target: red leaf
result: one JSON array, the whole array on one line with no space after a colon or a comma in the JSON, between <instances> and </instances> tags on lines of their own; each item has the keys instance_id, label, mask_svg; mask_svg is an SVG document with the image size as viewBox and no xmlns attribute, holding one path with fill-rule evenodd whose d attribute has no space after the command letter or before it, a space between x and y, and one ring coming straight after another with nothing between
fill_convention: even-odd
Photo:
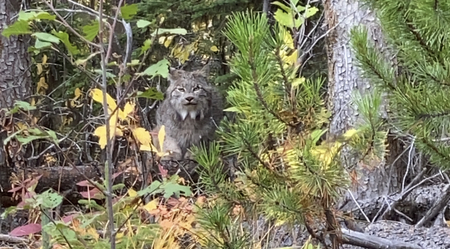
<instances>
[{"instance_id":1,"label":"red leaf","mask_svg":"<svg viewBox=\"0 0 450 249\"><path fill-rule=\"evenodd\" d=\"M165 170L161 164L159 162L158 164L158 168L160 172L160 175L164 178L166 178L168 175L168 170Z\"/></svg>"},{"instance_id":2,"label":"red leaf","mask_svg":"<svg viewBox=\"0 0 450 249\"><path fill-rule=\"evenodd\" d=\"M65 223L66 223L70 222L80 214L76 213L74 214L73 214L66 216L62 217L61 220Z\"/></svg>"},{"instance_id":3,"label":"red leaf","mask_svg":"<svg viewBox=\"0 0 450 249\"><path fill-rule=\"evenodd\" d=\"M82 197L87 199L89 198L94 199L100 199L98 200L104 199L104 195L103 194L99 189L95 188L88 191L84 191L79 193L83 196Z\"/></svg>"},{"instance_id":4,"label":"red leaf","mask_svg":"<svg viewBox=\"0 0 450 249\"><path fill-rule=\"evenodd\" d=\"M117 172L112 175L112 179L114 179L118 176L122 174L124 172L120 171L122 172Z\"/></svg>"},{"instance_id":5,"label":"red leaf","mask_svg":"<svg viewBox=\"0 0 450 249\"><path fill-rule=\"evenodd\" d=\"M30 234L39 233L41 230L41 225L32 223L33 224L29 224L22 226L16 228L9 233L9 235L14 236L25 236Z\"/></svg>"},{"instance_id":6,"label":"red leaf","mask_svg":"<svg viewBox=\"0 0 450 249\"><path fill-rule=\"evenodd\" d=\"M81 181L77 183L76 184L76 185L84 187L92 187L92 185L89 181L85 180Z\"/></svg>"}]
</instances>

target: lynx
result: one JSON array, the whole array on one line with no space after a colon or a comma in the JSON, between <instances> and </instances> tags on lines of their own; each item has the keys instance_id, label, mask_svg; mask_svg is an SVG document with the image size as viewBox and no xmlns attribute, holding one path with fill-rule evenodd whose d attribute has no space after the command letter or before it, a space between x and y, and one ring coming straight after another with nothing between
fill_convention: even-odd
<instances>
[{"instance_id":1,"label":"lynx","mask_svg":"<svg viewBox=\"0 0 450 249\"><path fill-rule=\"evenodd\" d=\"M164 124L166 132L166 138L163 146L165 151L170 150L172 153L169 159L184 159L189 157L188 149L193 145L198 145L203 142L208 142L212 140L216 129L223 116L223 106L222 98L216 88L208 83L206 79L206 72L202 70L192 72L188 72L183 70L170 70L169 79L170 84L165 94L165 99L159 107L156 114L157 130Z\"/></svg>"}]
</instances>

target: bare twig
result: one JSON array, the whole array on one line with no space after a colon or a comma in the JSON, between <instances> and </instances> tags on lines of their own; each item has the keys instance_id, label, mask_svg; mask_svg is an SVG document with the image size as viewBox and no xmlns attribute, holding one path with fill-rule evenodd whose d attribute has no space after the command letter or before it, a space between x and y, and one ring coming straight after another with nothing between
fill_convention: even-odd
<instances>
[{"instance_id":1,"label":"bare twig","mask_svg":"<svg viewBox=\"0 0 450 249\"><path fill-rule=\"evenodd\" d=\"M117 116L109 113L107 99L107 89L106 66L106 57L104 48L101 45L100 49L101 55L102 83L103 103L104 114L105 112L106 134L107 139L106 148L106 153L107 161L105 166L106 190L107 193L105 193L107 205L108 223L108 236L110 240L110 245L111 249L116 249L116 237L114 219L114 215L112 199L113 190L112 189L112 172L114 169L112 162L112 156L114 145L114 139L111 139L110 133L115 130L117 125L110 126L109 118L117 118ZM101 44L103 40L103 27L104 23L102 17L99 20L99 32L98 36ZM103 12L103 1L99 1L99 15L102 16ZM114 130L109 130L112 128ZM109 32L113 32L112 30Z\"/></svg>"},{"instance_id":2,"label":"bare twig","mask_svg":"<svg viewBox=\"0 0 450 249\"><path fill-rule=\"evenodd\" d=\"M82 40L88 44L92 46L97 48L101 48L101 46L88 40L81 35L70 26L66 21L57 11L53 6L52 4L47 1L44 1L46 4L55 14L60 20L61 23L74 34L80 38Z\"/></svg>"}]
</instances>

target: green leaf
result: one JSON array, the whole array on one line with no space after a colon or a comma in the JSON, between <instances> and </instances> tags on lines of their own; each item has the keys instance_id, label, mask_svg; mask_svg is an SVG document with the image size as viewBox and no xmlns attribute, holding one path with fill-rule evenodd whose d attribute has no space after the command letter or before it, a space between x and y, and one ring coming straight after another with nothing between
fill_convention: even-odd
<instances>
[{"instance_id":1,"label":"green leaf","mask_svg":"<svg viewBox=\"0 0 450 249\"><path fill-rule=\"evenodd\" d=\"M16 135L16 139L23 145L25 145L35 140L41 139L44 138L40 136L30 135L25 137L21 135Z\"/></svg>"},{"instance_id":2,"label":"green leaf","mask_svg":"<svg viewBox=\"0 0 450 249\"><path fill-rule=\"evenodd\" d=\"M169 66L170 64L168 60L166 59L164 59L152 65L147 68L144 72L139 74L140 75L147 75L152 77L152 78L158 75L160 75L165 78L168 76L169 72Z\"/></svg>"},{"instance_id":3,"label":"green leaf","mask_svg":"<svg viewBox=\"0 0 450 249\"><path fill-rule=\"evenodd\" d=\"M18 15L18 20L21 21L30 21L34 20L37 14L35 11L29 12L20 11Z\"/></svg>"},{"instance_id":4,"label":"green leaf","mask_svg":"<svg viewBox=\"0 0 450 249\"><path fill-rule=\"evenodd\" d=\"M280 9L279 9L275 12L274 17L277 22L286 27L293 28L294 26L293 19L294 21L293 16L291 12L286 13Z\"/></svg>"},{"instance_id":5,"label":"green leaf","mask_svg":"<svg viewBox=\"0 0 450 249\"><path fill-rule=\"evenodd\" d=\"M58 144L59 142L59 141L55 132L56 131L50 130L45 131L47 132L48 136L52 139L55 144Z\"/></svg>"},{"instance_id":6,"label":"green leaf","mask_svg":"<svg viewBox=\"0 0 450 249\"><path fill-rule=\"evenodd\" d=\"M36 37L36 38L42 41L44 41L59 44L60 41L59 38L51 34L47 33L39 32L37 32L32 35Z\"/></svg>"},{"instance_id":7,"label":"green leaf","mask_svg":"<svg viewBox=\"0 0 450 249\"><path fill-rule=\"evenodd\" d=\"M113 191L124 189L126 188L125 184L121 183L115 185L113 185L112 188Z\"/></svg>"},{"instance_id":8,"label":"green leaf","mask_svg":"<svg viewBox=\"0 0 450 249\"><path fill-rule=\"evenodd\" d=\"M151 39L148 39L144 41L144 45L141 48L141 55L145 53L149 48L150 50L151 45L151 41L152 43Z\"/></svg>"},{"instance_id":9,"label":"green leaf","mask_svg":"<svg viewBox=\"0 0 450 249\"><path fill-rule=\"evenodd\" d=\"M162 185L162 183L158 181L153 181L155 182L152 182L150 186L149 186L144 189L137 192L138 196L143 196L149 194L155 194L157 189ZM158 192L160 192L159 190Z\"/></svg>"},{"instance_id":10,"label":"green leaf","mask_svg":"<svg viewBox=\"0 0 450 249\"><path fill-rule=\"evenodd\" d=\"M271 4L276 5L278 6L286 12L290 12L292 11L290 7L278 1L276 1Z\"/></svg>"},{"instance_id":11,"label":"green leaf","mask_svg":"<svg viewBox=\"0 0 450 249\"><path fill-rule=\"evenodd\" d=\"M79 51L77 47L73 46L69 39L69 35L65 32L61 31L57 32L54 30L52 32L53 36L54 35L60 39L67 49L68 51L71 55L75 55L79 54Z\"/></svg>"},{"instance_id":12,"label":"green leaf","mask_svg":"<svg viewBox=\"0 0 450 249\"><path fill-rule=\"evenodd\" d=\"M0 217L3 219L5 219L11 214L13 214L17 212L18 208L16 206L12 206L7 208L3 211L3 212Z\"/></svg>"},{"instance_id":13,"label":"green leaf","mask_svg":"<svg viewBox=\"0 0 450 249\"><path fill-rule=\"evenodd\" d=\"M163 187L164 191L164 198L168 198L172 196L172 195L176 195L178 196L182 193L186 196L190 196L192 193L190 189L190 187L181 185L176 183L171 182L167 182Z\"/></svg>"},{"instance_id":14,"label":"green leaf","mask_svg":"<svg viewBox=\"0 0 450 249\"><path fill-rule=\"evenodd\" d=\"M86 206L86 207L101 211L104 211L105 209L105 208L98 204L97 203L95 200L90 199L90 200L85 199L81 199L77 201L79 202L78 203Z\"/></svg>"},{"instance_id":15,"label":"green leaf","mask_svg":"<svg viewBox=\"0 0 450 249\"><path fill-rule=\"evenodd\" d=\"M136 4L131 4L129 5L125 5L120 8L120 11L122 16L125 20L129 20L130 19L135 15L137 14L138 9L138 5Z\"/></svg>"},{"instance_id":16,"label":"green leaf","mask_svg":"<svg viewBox=\"0 0 450 249\"><path fill-rule=\"evenodd\" d=\"M30 29L30 27L27 21L20 20L15 22L11 25L3 30L2 35L8 38L12 35L17 35L30 34L32 33Z\"/></svg>"},{"instance_id":17,"label":"green leaf","mask_svg":"<svg viewBox=\"0 0 450 249\"><path fill-rule=\"evenodd\" d=\"M28 21L39 20L55 20L56 18L56 16L44 11L37 12L33 11L29 12L20 11L18 16L18 20Z\"/></svg>"},{"instance_id":18,"label":"green leaf","mask_svg":"<svg viewBox=\"0 0 450 249\"><path fill-rule=\"evenodd\" d=\"M51 135L47 132L36 128L30 128L32 129L28 129L28 131L29 135L25 136L21 135L15 133L15 138L20 142L23 144L27 144L35 140L42 139L50 139L50 140L58 142L56 136L56 135L53 131L53 135Z\"/></svg>"},{"instance_id":19,"label":"green leaf","mask_svg":"<svg viewBox=\"0 0 450 249\"><path fill-rule=\"evenodd\" d=\"M185 35L187 34L187 30L183 28L174 28L172 29L159 29L155 31L151 34L151 36L155 36L156 34L160 35L165 34L172 34L181 35Z\"/></svg>"},{"instance_id":20,"label":"green leaf","mask_svg":"<svg viewBox=\"0 0 450 249\"><path fill-rule=\"evenodd\" d=\"M141 97L150 99L163 100L164 98L164 97L163 93L159 92L155 87L152 87L143 92L138 92L137 97Z\"/></svg>"},{"instance_id":21,"label":"green leaf","mask_svg":"<svg viewBox=\"0 0 450 249\"><path fill-rule=\"evenodd\" d=\"M136 24L138 28L144 28L151 24L152 23L146 20L138 20Z\"/></svg>"},{"instance_id":22,"label":"green leaf","mask_svg":"<svg viewBox=\"0 0 450 249\"><path fill-rule=\"evenodd\" d=\"M114 78L117 76L109 72L106 72L106 77L109 78ZM103 73L101 69L96 69L92 71L94 71L94 72L100 75L104 74Z\"/></svg>"},{"instance_id":23,"label":"green leaf","mask_svg":"<svg viewBox=\"0 0 450 249\"><path fill-rule=\"evenodd\" d=\"M52 192L52 190L48 190L40 194L36 195L34 199L29 199L34 207L39 207L39 206L44 209L52 209L58 206L62 203L63 197L56 193Z\"/></svg>"},{"instance_id":24,"label":"green leaf","mask_svg":"<svg viewBox=\"0 0 450 249\"><path fill-rule=\"evenodd\" d=\"M232 112L241 113L242 111L238 108L234 106L232 107L227 108L223 111L228 112Z\"/></svg>"},{"instance_id":25,"label":"green leaf","mask_svg":"<svg viewBox=\"0 0 450 249\"><path fill-rule=\"evenodd\" d=\"M85 34L84 37L89 41L93 41L94 38L98 35L99 31L99 23L96 21L92 21L91 24L86 25L82 27L83 33Z\"/></svg>"},{"instance_id":26,"label":"green leaf","mask_svg":"<svg viewBox=\"0 0 450 249\"><path fill-rule=\"evenodd\" d=\"M47 12L43 11L37 14L35 19L44 20L54 20L56 19L56 15L53 15Z\"/></svg>"},{"instance_id":27,"label":"green leaf","mask_svg":"<svg viewBox=\"0 0 450 249\"><path fill-rule=\"evenodd\" d=\"M35 42L35 47L36 49L40 49L48 47L51 47L52 45L52 43L39 40L38 38Z\"/></svg>"},{"instance_id":28,"label":"green leaf","mask_svg":"<svg viewBox=\"0 0 450 249\"><path fill-rule=\"evenodd\" d=\"M127 63L127 66L136 66L141 64L140 60L136 59L132 59L130 63Z\"/></svg>"},{"instance_id":29,"label":"green leaf","mask_svg":"<svg viewBox=\"0 0 450 249\"><path fill-rule=\"evenodd\" d=\"M306 12L306 13L305 17L308 18L314 15L318 12L318 8L314 7L309 7Z\"/></svg>"},{"instance_id":30,"label":"green leaf","mask_svg":"<svg viewBox=\"0 0 450 249\"><path fill-rule=\"evenodd\" d=\"M325 130L314 130L311 134L312 144L316 144L319 140L327 131L327 129L323 129Z\"/></svg>"},{"instance_id":31,"label":"green leaf","mask_svg":"<svg viewBox=\"0 0 450 249\"><path fill-rule=\"evenodd\" d=\"M25 111L29 111L37 109L36 108L36 106L33 106L29 103L24 101L16 100L13 108L10 112L11 114L15 113L17 113L12 111L16 109L21 109Z\"/></svg>"}]
</instances>

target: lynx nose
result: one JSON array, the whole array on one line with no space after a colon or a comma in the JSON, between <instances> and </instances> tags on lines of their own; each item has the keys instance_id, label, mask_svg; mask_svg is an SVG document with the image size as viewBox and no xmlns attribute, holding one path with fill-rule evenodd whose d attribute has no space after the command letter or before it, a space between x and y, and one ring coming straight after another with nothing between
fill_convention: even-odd
<instances>
[{"instance_id":1,"label":"lynx nose","mask_svg":"<svg viewBox=\"0 0 450 249\"><path fill-rule=\"evenodd\" d=\"M195 98L190 96L185 98L188 102L190 102Z\"/></svg>"}]
</instances>

